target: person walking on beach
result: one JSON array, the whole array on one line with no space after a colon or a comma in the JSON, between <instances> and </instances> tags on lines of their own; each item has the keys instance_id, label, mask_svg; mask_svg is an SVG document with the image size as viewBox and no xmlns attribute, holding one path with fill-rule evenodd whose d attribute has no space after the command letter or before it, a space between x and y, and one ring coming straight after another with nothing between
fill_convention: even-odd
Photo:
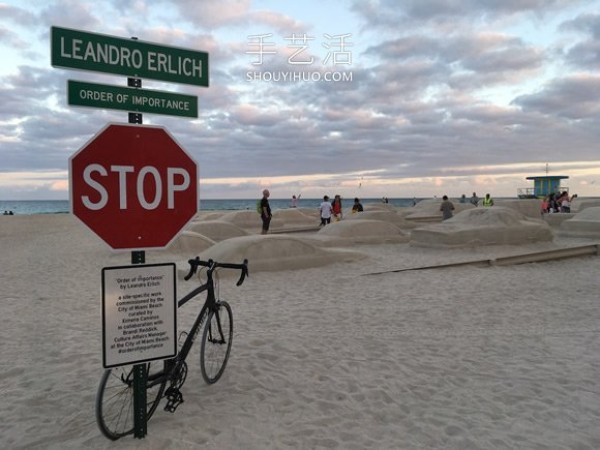
<instances>
[{"instance_id":1,"label":"person walking on beach","mask_svg":"<svg viewBox=\"0 0 600 450\"><path fill-rule=\"evenodd\" d=\"M489 193L488 192L482 202L482 206L485 207L490 207L494 205L494 202Z\"/></svg>"},{"instance_id":2,"label":"person walking on beach","mask_svg":"<svg viewBox=\"0 0 600 450\"><path fill-rule=\"evenodd\" d=\"M321 221L320 226L324 226L330 223L331 221L332 210L332 206L327 195L325 195L323 199L323 201L320 206L320 213Z\"/></svg>"},{"instance_id":3,"label":"person walking on beach","mask_svg":"<svg viewBox=\"0 0 600 450\"><path fill-rule=\"evenodd\" d=\"M443 195L443 200L440 207L440 211L442 212L442 220L445 220L444 221L453 217L453 210L455 209L453 203L448 199L447 195Z\"/></svg>"},{"instance_id":4,"label":"person walking on beach","mask_svg":"<svg viewBox=\"0 0 600 450\"><path fill-rule=\"evenodd\" d=\"M342 218L342 205L341 196L338 194L336 194L332 203L332 207L334 218L335 216L336 221L340 221Z\"/></svg>"},{"instance_id":5,"label":"person walking on beach","mask_svg":"<svg viewBox=\"0 0 600 450\"><path fill-rule=\"evenodd\" d=\"M272 216L270 205L268 199L270 195L269 190L265 189L263 192L263 196L261 200L261 208L262 230L262 234L267 234L268 232Z\"/></svg>"},{"instance_id":6,"label":"person walking on beach","mask_svg":"<svg viewBox=\"0 0 600 450\"><path fill-rule=\"evenodd\" d=\"M473 194L470 200L470 203L477 207L479 202L479 198L474 191Z\"/></svg>"},{"instance_id":7,"label":"person walking on beach","mask_svg":"<svg viewBox=\"0 0 600 450\"><path fill-rule=\"evenodd\" d=\"M355 198L354 201L354 203L352 209L352 213L361 212L363 211L363 207L361 203L360 202L359 198Z\"/></svg>"}]
</instances>

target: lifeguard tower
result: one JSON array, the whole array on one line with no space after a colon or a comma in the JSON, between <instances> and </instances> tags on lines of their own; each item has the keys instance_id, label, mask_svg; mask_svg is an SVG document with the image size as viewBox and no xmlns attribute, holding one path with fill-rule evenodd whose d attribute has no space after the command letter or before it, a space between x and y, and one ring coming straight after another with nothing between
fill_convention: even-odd
<instances>
[{"instance_id":1,"label":"lifeguard tower","mask_svg":"<svg viewBox=\"0 0 600 450\"><path fill-rule=\"evenodd\" d=\"M518 198L543 198L552 193L559 193L564 191L568 191L568 188L561 186L561 180L570 178L568 176L560 175L547 175L543 176L534 176L526 177L527 180L533 180L534 184L533 188L522 188L518 189Z\"/></svg>"}]
</instances>

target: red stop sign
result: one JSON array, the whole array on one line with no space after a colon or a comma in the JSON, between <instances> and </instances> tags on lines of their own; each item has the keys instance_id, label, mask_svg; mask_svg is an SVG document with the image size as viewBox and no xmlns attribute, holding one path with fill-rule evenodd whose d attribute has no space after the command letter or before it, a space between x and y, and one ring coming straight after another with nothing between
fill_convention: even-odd
<instances>
[{"instance_id":1,"label":"red stop sign","mask_svg":"<svg viewBox=\"0 0 600 450\"><path fill-rule=\"evenodd\" d=\"M109 124L69 159L71 212L114 249L165 248L198 211L198 179L196 163L163 127L116 124Z\"/></svg>"}]
</instances>

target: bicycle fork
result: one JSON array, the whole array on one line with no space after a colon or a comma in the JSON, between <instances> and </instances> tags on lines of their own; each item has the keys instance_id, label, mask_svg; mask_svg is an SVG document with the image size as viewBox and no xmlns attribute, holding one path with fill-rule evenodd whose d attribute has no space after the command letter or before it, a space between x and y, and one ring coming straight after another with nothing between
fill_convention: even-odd
<instances>
[{"instance_id":1,"label":"bicycle fork","mask_svg":"<svg viewBox=\"0 0 600 450\"><path fill-rule=\"evenodd\" d=\"M218 333L215 339L213 329L213 325L210 321L207 325L208 327L208 342L215 344L221 344L221 345L226 343L223 332L220 319L218 305L214 310L214 314L216 318L216 330Z\"/></svg>"}]
</instances>

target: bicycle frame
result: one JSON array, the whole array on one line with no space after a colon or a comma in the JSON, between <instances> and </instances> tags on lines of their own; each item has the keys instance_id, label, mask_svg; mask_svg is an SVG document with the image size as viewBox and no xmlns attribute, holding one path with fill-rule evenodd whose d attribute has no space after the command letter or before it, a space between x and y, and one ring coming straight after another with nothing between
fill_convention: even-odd
<instances>
[{"instance_id":1,"label":"bicycle frame","mask_svg":"<svg viewBox=\"0 0 600 450\"><path fill-rule=\"evenodd\" d=\"M178 301L177 306L179 308L192 299L208 289L208 294L205 302L181 347L181 349L175 358L168 359L164 361L164 366L163 370L148 376L148 388L169 380L173 374L177 374L185 361L197 336L201 329L205 318L208 314L209 308L213 307L216 302L214 294L214 289L207 283L198 287Z\"/></svg>"},{"instance_id":2,"label":"bicycle frame","mask_svg":"<svg viewBox=\"0 0 600 450\"><path fill-rule=\"evenodd\" d=\"M191 291L178 301L178 309L186 303L203 292L208 290L206 300L192 326L181 348L176 357L164 361L164 366L162 370L151 375L149 373L147 383L148 387L152 387L156 385L172 379L175 374L178 374L181 367L185 361L200 330L205 319L210 311L215 308L216 302L213 275L213 270L207 270L207 282ZM218 331L222 334L222 329Z\"/></svg>"}]
</instances>

